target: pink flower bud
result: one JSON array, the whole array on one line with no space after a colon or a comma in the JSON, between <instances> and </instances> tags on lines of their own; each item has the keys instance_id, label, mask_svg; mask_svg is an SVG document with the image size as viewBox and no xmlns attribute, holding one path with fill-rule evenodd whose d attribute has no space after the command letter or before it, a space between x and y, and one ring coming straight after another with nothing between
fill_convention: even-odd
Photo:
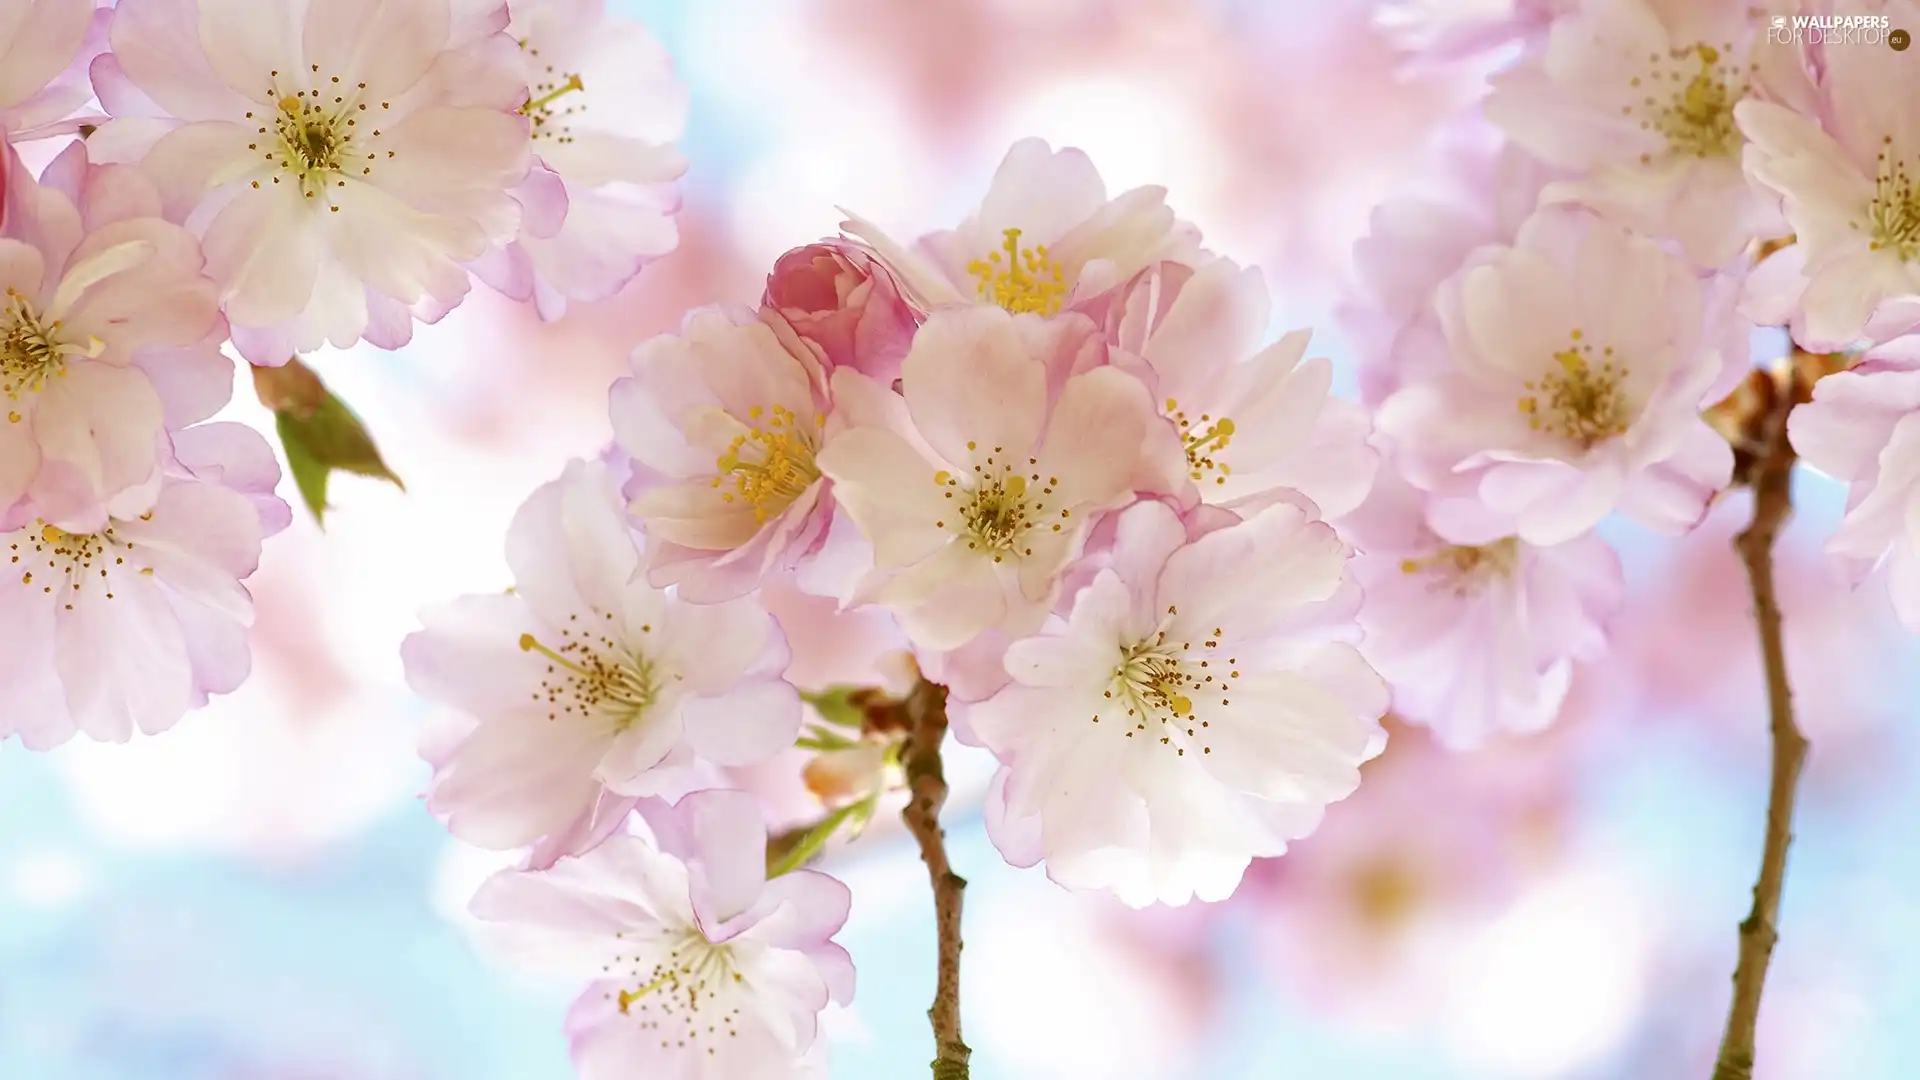
<instances>
[{"instance_id":1,"label":"pink flower bud","mask_svg":"<svg viewBox=\"0 0 1920 1080\"><path fill-rule=\"evenodd\" d=\"M763 305L781 314L801 337L819 348L831 366L850 366L888 384L895 378L921 316L904 299L894 274L871 249L855 241L826 240L790 251L777 260L768 282Z\"/></svg>"}]
</instances>

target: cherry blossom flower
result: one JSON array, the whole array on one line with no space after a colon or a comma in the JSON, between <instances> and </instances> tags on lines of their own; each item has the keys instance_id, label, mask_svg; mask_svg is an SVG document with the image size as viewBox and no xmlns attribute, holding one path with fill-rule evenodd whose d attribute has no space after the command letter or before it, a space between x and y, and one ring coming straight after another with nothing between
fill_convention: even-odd
<instances>
[{"instance_id":1,"label":"cherry blossom flower","mask_svg":"<svg viewBox=\"0 0 1920 1080\"><path fill-rule=\"evenodd\" d=\"M675 81L667 52L638 23L606 15L605 0L515 0L506 34L520 43L525 58L534 149L542 166L528 184L563 188L557 201L551 191L521 189L528 206L558 203L562 218L544 226L533 213L515 242L490 254L474 268L482 279L514 299L534 299L543 318L558 319L570 301L595 301L615 294L649 263L673 250L679 238L673 217L680 203L672 184L685 172L685 163L671 145L685 123L686 93Z\"/></svg>"},{"instance_id":2,"label":"cherry blossom flower","mask_svg":"<svg viewBox=\"0 0 1920 1080\"><path fill-rule=\"evenodd\" d=\"M1524 148L1557 166L1581 172L1579 177L1547 185L1544 201L1580 203L1627 228L1652 236L1676 239L1694 264L1711 270L1732 263L1753 240L1785 233L1776 204L1749 185L1741 167L1743 140L1734 119L1736 107L1754 91L1766 54L1786 51L1766 41L1761 10L1745 0L1677 4L1646 0L1604 0L1560 15L1544 52L1495 77L1485 113Z\"/></svg>"},{"instance_id":3,"label":"cherry blossom flower","mask_svg":"<svg viewBox=\"0 0 1920 1080\"><path fill-rule=\"evenodd\" d=\"M408 637L401 651L411 686L424 697L453 706L477 722L459 743L438 752L429 809L444 816L454 834L481 846L512 849L577 828L590 835L625 812L611 796L647 796L677 783L677 768L698 759L724 766L767 760L791 745L802 718L796 690L778 677L788 658L785 642L768 613L749 599L705 606L686 603L635 579L642 558L605 465L575 460L559 480L540 487L515 516L506 547L515 585L510 595L468 596L422 614L425 629Z\"/></svg>"},{"instance_id":4,"label":"cherry blossom flower","mask_svg":"<svg viewBox=\"0 0 1920 1080\"><path fill-rule=\"evenodd\" d=\"M1451 753L1428 732L1389 720L1385 753L1362 766L1360 787L1313 835L1284 858L1256 862L1228 908L1252 917L1260 965L1304 1008L1364 1028L1405 1031L1410 1024L1434 1018L1459 980L1460 963L1483 931L1529 888L1556 869L1569 839L1580 760L1562 731L1488 746L1472 754Z\"/></svg>"},{"instance_id":5,"label":"cherry blossom flower","mask_svg":"<svg viewBox=\"0 0 1920 1080\"><path fill-rule=\"evenodd\" d=\"M1512 245L1522 224L1537 208L1541 191L1557 173L1504 139L1486 146L1481 125L1471 125L1468 146L1455 147L1442 174L1444 192L1432 196L1396 198L1373 208L1368 235L1354 243L1353 258L1358 287L1335 309L1343 329L1354 344L1359 362L1360 401L1374 409L1409 376L1445 370L1450 360L1433 299L1442 283L1465 265L1474 251L1488 245Z\"/></svg>"},{"instance_id":6,"label":"cherry blossom flower","mask_svg":"<svg viewBox=\"0 0 1920 1080\"><path fill-rule=\"evenodd\" d=\"M1722 360L1723 327L1710 324L1701 286L1687 266L1653 242L1578 212L1544 208L1524 225L1513 248L1487 249L1440 291L1439 310L1454 369L1409 383L1386 401L1376 421L1394 443L1407 479L1424 490L1451 490L1461 481L1471 482L1491 519L1512 514L1516 536L1532 544L1549 545L1573 539L1618 507L1651 527L1679 534L1694 526L1732 471L1732 450L1698 415L1714 390L1745 365Z\"/></svg>"},{"instance_id":7,"label":"cherry blossom flower","mask_svg":"<svg viewBox=\"0 0 1920 1080\"><path fill-rule=\"evenodd\" d=\"M1575 0L1384 0L1375 11L1375 23L1398 46L1425 64L1454 62L1471 58L1520 42L1529 52L1544 46L1555 16L1573 7Z\"/></svg>"},{"instance_id":8,"label":"cherry blossom flower","mask_svg":"<svg viewBox=\"0 0 1920 1080\"><path fill-rule=\"evenodd\" d=\"M51 749L80 732L98 741L127 742L136 730L151 736L172 726L185 713L239 687L251 670L247 634L253 615L253 600L244 583L256 569L268 518L259 506L279 477L269 448L249 428L222 424L177 433L196 466L169 468L157 495L138 516L112 518L96 531L75 534L38 518L0 538L10 565L0 583L0 694L9 704L0 720L0 735L18 734L29 749Z\"/></svg>"},{"instance_id":9,"label":"cherry blossom flower","mask_svg":"<svg viewBox=\"0 0 1920 1080\"><path fill-rule=\"evenodd\" d=\"M89 166L84 143L76 143L47 168L47 184L37 184L14 159L7 197L7 225L0 239L0 482L0 515L26 495L40 517L64 530L93 534L105 526L110 512L122 518L137 516L155 496L161 472L160 439L164 423L197 423L224 405L231 392L233 364L218 353L222 330L216 285L202 274L201 250L187 230L159 218L159 199L151 184L132 168Z\"/></svg>"},{"instance_id":10,"label":"cherry blossom flower","mask_svg":"<svg viewBox=\"0 0 1920 1080\"><path fill-rule=\"evenodd\" d=\"M1342 533L1360 549L1353 568L1366 596L1358 618L1364 633L1362 651L1393 687L1395 714L1431 727L1440 741L1456 749L1473 748L1496 734L1529 734L1550 724L1560 712L1573 672L1573 662L1597 660L1606 650L1605 623L1619 608L1624 592L1620 560L1603 540L1590 534L1548 548L1526 543L1507 530L1458 542L1438 535L1428 524L1429 497L1387 471L1378 478L1368 504L1339 522Z\"/></svg>"},{"instance_id":11,"label":"cherry blossom flower","mask_svg":"<svg viewBox=\"0 0 1920 1080\"><path fill-rule=\"evenodd\" d=\"M902 367L903 397L848 368L835 372L832 389L848 424L821 449L816 467L835 483L835 497L874 548L875 568L859 586L858 597L888 606L917 647L938 650L957 649L993 627L1019 633L1043 620L1055 597L1058 575L1077 554L1092 516L1130 501L1153 416L1146 392L1137 380L1109 366L1067 376L1050 395L1049 379L1096 337L1092 322L1077 316L1048 320L983 306L936 312L921 329Z\"/></svg>"},{"instance_id":12,"label":"cherry blossom flower","mask_svg":"<svg viewBox=\"0 0 1920 1080\"><path fill-rule=\"evenodd\" d=\"M906 302L894 275L871 249L853 240L835 239L804 246L782 254L768 278L763 306L777 311L800 336L824 352L828 365L852 367L888 385L895 380L920 317Z\"/></svg>"},{"instance_id":13,"label":"cherry blossom flower","mask_svg":"<svg viewBox=\"0 0 1920 1080\"><path fill-rule=\"evenodd\" d=\"M75 66L95 19L95 0L0 0L0 139L25 140L69 131L55 123L67 118L88 100L91 93L85 88L84 70Z\"/></svg>"},{"instance_id":14,"label":"cherry blossom flower","mask_svg":"<svg viewBox=\"0 0 1920 1080\"><path fill-rule=\"evenodd\" d=\"M643 343L634 351L631 377L617 381L611 391L611 412L616 436L636 463L632 509L648 535L651 578L657 586L678 585L681 595L697 602L727 600L750 593L771 570L791 568L824 545L834 506L816 461L829 417L828 375L812 352L777 315L755 320L751 313L704 307L688 314L679 336L664 335Z\"/></svg>"},{"instance_id":15,"label":"cherry blossom flower","mask_svg":"<svg viewBox=\"0 0 1920 1080\"><path fill-rule=\"evenodd\" d=\"M328 342L343 348L363 339L389 349L409 341L415 316L432 322L461 300L470 286L465 264L517 234L522 210L510 193L528 174L531 159L526 76L513 40L499 32L505 9L463 2L457 13L446 0L387 3L371 0L309 5L281 0L122 0L111 26L112 53L94 64L94 82L111 120L88 140L105 159L138 162L161 186L167 212L202 235L210 274L220 283L236 346L255 363L274 365Z\"/></svg>"},{"instance_id":16,"label":"cherry blossom flower","mask_svg":"<svg viewBox=\"0 0 1920 1080\"><path fill-rule=\"evenodd\" d=\"M1199 262L1199 230L1177 219L1166 205L1164 188L1139 187L1111 199L1092 161L1079 149L1052 150L1044 140L1029 138L1015 143L1000 166L978 211L954 230L931 233L909 250L869 223L855 217L842 228L873 245L900 279L913 303L924 309L979 303L999 306L1011 312L1054 315L1076 301L1117 286L1154 261Z\"/></svg>"},{"instance_id":17,"label":"cherry blossom flower","mask_svg":"<svg viewBox=\"0 0 1920 1080\"><path fill-rule=\"evenodd\" d=\"M1261 349L1270 315L1270 299L1259 271L1219 258L1196 269L1177 263L1156 263L1113 294L1105 308L1112 363L1141 379L1178 435L1186 480L1204 502L1234 508L1255 507L1283 490L1306 496L1327 517L1345 514L1364 500L1378 457L1367 444L1368 420L1356 404L1331 398L1332 364L1324 358L1302 360L1310 333L1298 330Z\"/></svg>"},{"instance_id":18,"label":"cherry blossom flower","mask_svg":"<svg viewBox=\"0 0 1920 1080\"><path fill-rule=\"evenodd\" d=\"M788 1077L815 1043L821 1010L853 999L855 973L850 955L830 939L844 926L852 900L846 886L822 873L800 870L767 880L765 862L767 830L750 795L713 789L690 795L669 809L652 805L642 810L651 836L616 836L586 855L564 859L543 872L506 871L485 882L469 907L498 949L529 966L574 973L592 981L566 1018L575 1065L584 1080L620 1080L638 1073L666 1077Z\"/></svg>"},{"instance_id":19,"label":"cherry blossom flower","mask_svg":"<svg viewBox=\"0 0 1920 1080\"><path fill-rule=\"evenodd\" d=\"M1869 353L1857 367L1818 379L1811 402L1796 408L1789 417L1789 438L1807 464L1849 485L1847 513L1826 549L1838 561L1848 580L1857 585L1883 565L1896 612L1907 629L1920 632L1920 521L1915 513L1920 506L1920 338L1904 337Z\"/></svg>"},{"instance_id":20,"label":"cherry blossom flower","mask_svg":"<svg viewBox=\"0 0 1920 1080\"><path fill-rule=\"evenodd\" d=\"M1350 643L1359 596L1346 569L1350 550L1329 527L1286 503L1195 539L1166 505L1149 500L1121 513L1114 563L1076 597L1065 627L1013 643L1005 661L1015 683L969 711L969 725L1004 764L988 797L988 825L995 844L1015 866L1046 860L1049 876L1068 887L1109 889L1130 906L1221 900L1232 893L1252 857L1278 855L1317 824L1324 807L1354 791L1360 763L1376 752L1388 688Z\"/></svg>"},{"instance_id":21,"label":"cherry blossom flower","mask_svg":"<svg viewBox=\"0 0 1920 1080\"><path fill-rule=\"evenodd\" d=\"M1739 128L1749 141L1745 165L1752 181L1777 197L1797 243L1767 261L1773 265L1754 283L1772 288L1754 298L1753 316L1777 321L1783 304L1797 316L1791 324L1795 341L1813 352L1838 351L1865 337L1877 344L1920 325L1920 193L1913 184L1920 167L1920 138L1905 111L1888 107L1920 86L1904 53L1884 48L1847 49L1844 63L1824 63L1810 100L1788 104L1749 99L1735 109ZM1920 23L1920 14L1911 3L1897 2L1879 6L1896 27Z\"/></svg>"}]
</instances>

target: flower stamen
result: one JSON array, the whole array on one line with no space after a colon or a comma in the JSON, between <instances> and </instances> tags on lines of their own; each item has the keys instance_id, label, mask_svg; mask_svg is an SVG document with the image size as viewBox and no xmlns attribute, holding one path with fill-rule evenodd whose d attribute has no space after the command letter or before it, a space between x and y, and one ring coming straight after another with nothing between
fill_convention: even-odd
<instances>
[{"instance_id":1,"label":"flower stamen","mask_svg":"<svg viewBox=\"0 0 1920 1080\"><path fill-rule=\"evenodd\" d=\"M646 980L632 990L622 990L606 996L616 1002L621 1015L631 1017L641 1028L661 1034L664 1048L674 1042L683 1047L723 1034L729 1038L736 1038L740 1008L722 1009L722 994L744 980L727 946L713 944L697 930L688 930L675 941L665 957L643 970L638 966L646 962L639 955L614 957L615 963L635 965L635 977Z\"/></svg>"},{"instance_id":2,"label":"flower stamen","mask_svg":"<svg viewBox=\"0 0 1920 1080\"><path fill-rule=\"evenodd\" d=\"M1481 546L1447 545L1428 557L1403 559L1399 566L1404 575L1424 574L1431 578L1430 590L1451 592L1458 597L1477 592L1491 580L1511 576L1518 564L1519 550L1517 539L1509 537Z\"/></svg>"},{"instance_id":3,"label":"flower stamen","mask_svg":"<svg viewBox=\"0 0 1920 1080\"><path fill-rule=\"evenodd\" d=\"M614 719L616 730L626 730L641 719L657 701L665 683L653 661L646 656L618 649L610 638L599 635L596 648L574 639L572 630L562 630L564 642L557 650L542 643L532 633L522 633L518 644L523 652L537 653L552 662L547 674L557 677L543 680L533 699L549 704L549 721L558 721L562 715L607 716Z\"/></svg>"},{"instance_id":4,"label":"flower stamen","mask_svg":"<svg viewBox=\"0 0 1920 1080\"><path fill-rule=\"evenodd\" d=\"M743 501L752 508L756 524L762 524L783 512L821 477L815 462L816 444L813 430L800 423L795 413L777 404L767 411L756 405L748 412L752 426L745 434L736 436L715 463L721 474L713 478L711 486L717 489L731 476L735 490L721 494L724 502ZM816 417L816 429L825 417ZM763 425L759 422L764 415L768 417Z\"/></svg>"},{"instance_id":5,"label":"flower stamen","mask_svg":"<svg viewBox=\"0 0 1920 1080\"><path fill-rule=\"evenodd\" d=\"M1892 250L1904 261L1912 262L1920 255L1920 197L1906 163L1893 157L1891 136L1884 136L1882 148L1878 152L1874 195L1868 209L1870 228L1869 250ZM1858 223L1849 223L1858 230Z\"/></svg>"},{"instance_id":6,"label":"flower stamen","mask_svg":"<svg viewBox=\"0 0 1920 1080\"><path fill-rule=\"evenodd\" d=\"M570 73L560 78L553 64L544 64L542 75L530 88L530 99L519 111L530 118L533 140L547 139L560 144L572 143L574 139L565 120L586 110L586 101L578 99L557 110L554 104L569 95L584 92L584 84L579 73ZM519 46L533 59L538 61L541 51L523 39Z\"/></svg>"},{"instance_id":7,"label":"flower stamen","mask_svg":"<svg viewBox=\"0 0 1920 1080\"><path fill-rule=\"evenodd\" d=\"M1125 738L1143 734L1183 758L1188 747L1197 745L1202 754L1212 754L1209 731L1213 719L1230 706L1229 685L1240 676L1236 657L1220 657L1220 629L1196 643L1163 627L1151 638L1122 649L1105 697L1120 706L1128 720Z\"/></svg>"},{"instance_id":8,"label":"flower stamen","mask_svg":"<svg viewBox=\"0 0 1920 1080\"><path fill-rule=\"evenodd\" d=\"M268 91L275 104L270 127L266 119L250 111L245 116L259 124L255 133L262 138L247 146L276 168L270 182L280 184L282 173L292 178L306 199L327 201L332 212L341 209L325 198L330 188L345 188L348 178L366 178L383 155L378 148L382 132L359 122L374 102L360 100L368 84L345 85L339 76L320 77L319 65L313 65L313 86L288 91L282 88L282 73L273 71ZM389 111L392 102L377 102L380 109ZM383 157L392 159L396 152L387 149ZM260 180L253 180L252 187L260 188Z\"/></svg>"},{"instance_id":9,"label":"flower stamen","mask_svg":"<svg viewBox=\"0 0 1920 1080\"><path fill-rule=\"evenodd\" d=\"M1628 370L1615 364L1611 346L1604 348L1600 364L1594 366L1592 344L1581 343L1582 332L1576 329L1571 333L1575 344L1552 355L1558 370L1523 384L1529 393L1518 400L1519 411L1528 417L1530 429L1560 436L1587 448L1626 432L1631 423L1631 411L1623 387Z\"/></svg>"},{"instance_id":10,"label":"flower stamen","mask_svg":"<svg viewBox=\"0 0 1920 1080\"><path fill-rule=\"evenodd\" d=\"M62 324L57 320L44 322L23 296L9 286L6 307L0 310L0 393L9 401L18 403L24 395L40 393L50 379L67 375L67 357L86 354L88 350L77 345L62 344L58 336ZM18 410L9 410L8 422L19 424L23 418Z\"/></svg>"},{"instance_id":11,"label":"flower stamen","mask_svg":"<svg viewBox=\"0 0 1920 1080\"><path fill-rule=\"evenodd\" d=\"M528 103L521 107L520 112L525 115L531 115L536 112L544 112L551 103L569 93L585 90L580 74L572 74L561 84L538 97L530 99Z\"/></svg>"},{"instance_id":12,"label":"flower stamen","mask_svg":"<svg viewBox=\"0 0 1920 1080\"><path fill-rule=\"evenodd\" d=\"M43 594L52 596L57 589L75 594L81 593L88 582L101 581L104 599L114 600L113 570L126 564L125 552L134 551L135 543L119 540L111 524L97 533L77 534L67 532L42 520L36 520L37 529L16 532L8 550L12 566L36 566L44 562L46 573L37 579L34 569L23 570L19 580L22 585L39 585ZM63 605L68 611L74 607L71 598ZM141 573L148 574L150 569L142 568Z\"/></svg>"},{"instance_id":13,"label":"flower stamen","mask_svg":"<svg viewBox=\"0 0 1920 1080\"><path fill-rule=\"evenodd\" d=\"M1236 430L1234 422L1225 416L1215 419L1208 414L1200 415L1197 422L1189 419L1180 409L1176 400L1168 398L1164 414L1178 426L1189 466L1189 477L1196 481L1203 480L1208 473L1213 473L1215 485L1225 485L1231 472L1230 466L1218 457L1227 447Z\"/></svg>"},{"instance_id":14,"label":"flower stamen","mask_svg":"<svg viewBox=\"0 0 1920 1080\"><path fill-rule=\"evenodd\" d=\"M1067 292L1064 270L1061 264L1049 256L1047 245L1038 245L1028 251L1020 245L1022 229L1010 228L1005 230L1001 249L990 254L985 260L975 259L967 266L967 272L978 280L977 294L1012 313L1057 314L1061 309Z\"/></svg>"},{"instance_id":15,"label":"flower stamen","mask_svg":"<svg viewBox=\"0 0 1920 1080\"><path fill-rule=\"evenodd\" d=\"M1746 95L1748 87L1746 69L1726 59L1734 51L1731 42L1718 47L1697 43L1670 49L1666 55L1648 54L1649 68L1630 80L1629 87L1645 92L1640 103L1640 129L1664 137L1671 153L1703 159L1736 155L1743 141L1734 119L1734 106ZM1623 105L1622 115L1633 115L1636 106ZM1642 154L1642 163L1650 163L1652 154Z\"/></svg>"},{"instance_id":16,"label":"flower stamen","mask_svg":"<svg viewBox=\"0 0 1920 1080\"><path fill-rule=\"evenodd\" d=\"M961 498L958 508L935 522L935 527L956 532L967 540L968 549L991 555L996 564L1011 555L1032 556L1033 549L1021 541L1048 518L1048 497L1053 495L1059 480L1036 471L1024 474L1015 471L1013 461L1004 459L1004 448L995 447L982 464L974 465L975 483L965 486L948 470L937 471L932 478L947 499ZM1062 509L1050 529L1061 533L1071 511ZM1028 458L1028 467L1038 465L1037 459ZM968 450L977 450L977 444L969 442Z\"/></svg>"}]
</instances>

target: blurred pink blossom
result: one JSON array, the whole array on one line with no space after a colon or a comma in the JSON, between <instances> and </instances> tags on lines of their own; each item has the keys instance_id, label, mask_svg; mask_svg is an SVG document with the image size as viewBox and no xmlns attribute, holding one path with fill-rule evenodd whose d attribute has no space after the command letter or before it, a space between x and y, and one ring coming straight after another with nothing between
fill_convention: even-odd
<instances>
[{"instance_id":1,"label":"blurred pink blossom","mask_svg":"<svg viewBox=\"0 0 1920 1080\"><path fill-rule=\"evenodd\" d=\"M1615 627L1616 652L1613 666L1637 692L1639 703L1624 708L1615 696L1608 710L1622 724L1690 725L1719 749L1727 767L1750 774L1761 767L1767 744L1765 692L1747 577L1731 541L1746 520L1748 499L1731 496L1696 533L1681 541L1651 580L1632 591ZM1884 594L1874 589L1851 590L1834 576L1816 546L1816 530L1809 522L1790 526L1776 550L1776 575L1789 675L1801 692L1794 697L1799 723L1817 749L1810 755L1803 784L1809 797L1849 803L1893 778L1906 756L1896 752L1895 733L1903 715L1900 695L1887 692L1888 674L1911 669L1909 639L1900 633Z\"/></svg>"},{"instance_id":2,"label":"blurred pink blossom","mask_svg":"<svg viewBox=\"0 0 1920 1080\"><path fill-rule=\"evenodd\" d=\"M1390 721L1386 752L1363 767L1359 790L1335 808L1312 837L1295 844L1286 857L1257 863L1232 903L1260 919L1262 949L1278 978L1307 1006L1364 1021L1385 1020L1392 1025L1438 1006L1454 975L1450 950L1463 947L1472 931L1498 916L1528 882L1550 870L1561 846L1572 797L1570 739L1562 732L1458 755L1419 729Z\"/></svg>"},{"instance_id":3,"label":"blurred pink blossom","mask_svg":"<svg viewBox=\"0 0 1920 1080\"><path fill-rule=\"evenodd\" d=\"M1360 612L1363 652L1393 686L1395 713L1406 721L1429 726L1442 743L1465 750L1498 735L1532 735L1559 715L1577 662L1600 659L1608 645L1605 627L1620 605L1625 590L1619 559L1605 541L1591 534L1549 548L1526 543L1504 528L1484 536L1443 538L1430 524L1437 499L1415 490L1387 468L1376 479L1372 495L1361 509L1336 523L1361 551L1353 565L1366 597Z\"/></svg>"},{"instance_id":4,"label":"blurred pink blossom","mask_svg":"<svg viewBox=\"0 0 1920 1080\"><path fill-rule=\"evenodd\" d=\"M1849 582L1857 585L1883 567L1895 610L1908 631L1920 631L1920 540L1909 523L1920 498L1915 448L1920 441L1920 337L1907 336L1867 353L1856 367L1826 376L1815 384L1812 402L1797 407L1788 420L1793 447L1809 465L1849 485L1847 513L1825 548Z\"/></svg>"},{"instance_id":5,"label":"blurred pink blossom","mask_svg":"<svg viewBox=\"0 0 1920 1080\"><path fill-rule=\"evenodd\" d=\"M1353 245L1353 262L1359 285L1336 309L1336 315L1358 351L1361 402L1375 407L1409 378L1427 377L1451 363L1434 300L1442 283L1465 266L1471 253L1486 245L1511 245L1537 205L1540 191L1554 173L1477 122L1454 127L1455 141L1436 191L1392 198L1372 210L1367 234Z\"/></svg>"},{"instance_id":6,"label":"blurred pink blossom","mask_svg":"<svg viewBox=\"0 0 1920 1080\"><path fill-rule=\"evenodd\" d=\"M1721 353L1731 312L1713 308L1692 269L1654 242L1584 213L1545 207L1528 219L1511 247L1482 248L1468 267L1445 282L1436 301L1452 365L1402 387L1383 403L1376 420L1407 480L1424 490L1451 494L1469 480L1490 532L1509 515L1519 538L1542 546L1568 541L1590 530L1616 508L1665 534L1682 534L1697 524L1733 469L1732 449L1699 415L1728 371L1740 369Z\"/></svg>"},{"instance_id":7,"label":"blurred pink blossom","mask_svg":"<svg viewBox=\"0 0 1920 1080\"><path fill-rule=\"evenodd\" d=\"M1526 150L1577 175L1549 185L1544 196L1548 203L1577 203L1642 234L1675 241L1697 267L1711 271L1731 264L1756 239L1771 239L1787 232L1777 201L1749 183L1740 159L1744 143L1734 122L1735 105L1760 89L1764 55L1788 52L1764 32L1765 9L1746 0L1700 0L1683 4L1615 0L1586 6L1556 18L1546 49L1494 77L1485 113Z\"/></svg>"}]
</instances>

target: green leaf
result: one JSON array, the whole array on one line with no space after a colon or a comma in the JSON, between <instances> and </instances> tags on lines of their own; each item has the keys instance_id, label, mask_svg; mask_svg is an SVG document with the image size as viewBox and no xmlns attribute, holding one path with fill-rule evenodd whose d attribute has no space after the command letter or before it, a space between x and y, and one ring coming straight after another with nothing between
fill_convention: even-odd
<instances>
[{"instance_id":1,"label":"green leaf","mask_svg":"<svg viewBox=\"0 0 1920 1080\"><path fill-rule=\"evenodd\" d=\"M864 731L866 720L866 710L855 701L856 697L869 692L859 686L834 686L818 693L802 693L803 700L814 708L824 720L834 725L855 731Z\"/></svg>"},{"instance_id":2,"label":"green leaf","mask_svg":"<svg viewBox=\"0 0 1920 1080\"><path fill-rule=\"evenodd\" d=\"M362 421L307 368L296 357L280 368L254 368L256 391L262 402L275 411L277 429L293 478L305 505L323 528L330 475L336 470L390 482L404 491L404 483L388 468Z\"/></svg>"},{"instance_id":3,"label":"green leaf","mask_svg":"<svg viewBox=\"0 0 1920 1080\"><path fill-rule=\"evenodd\" d=\"M865 798L851 807L852 813L849 819L849 829L850 839L856 839L863 834L875 815L884 792L882 788L877 788Z\"/></svg>"},{"instance_id":4,"label":"green leaf","mask_svg":"<svg viewBox=\"0 0 1920 1080\"><path fill-rule=\"evenodd\" d=\"M789 850L770 865L767 875L770 879L803 867L823 849L832 836L863 804L853 804L837 810L808 831Z\"/></svg>"},{"instance_id":5,"label":"green leaf","mask_svg":"<svg viewBox=\"0 0 1920 1080\"><path fill-rule=\"evenodd\" d=\"M843 751L858 747L860 743L821 726L812 725L794 742L796 748L820 752Z\"/></svg>"}]
</instances>

